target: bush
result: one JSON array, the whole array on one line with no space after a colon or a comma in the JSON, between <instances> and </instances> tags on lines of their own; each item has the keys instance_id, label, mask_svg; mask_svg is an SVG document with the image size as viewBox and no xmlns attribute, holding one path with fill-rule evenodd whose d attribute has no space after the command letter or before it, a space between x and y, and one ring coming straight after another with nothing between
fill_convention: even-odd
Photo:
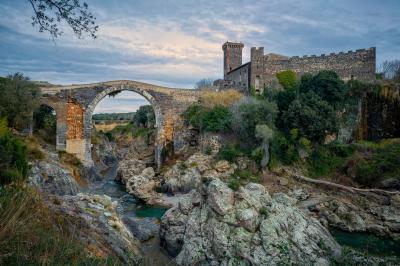
<instances>
[{"instance_id":1,"label":"bush","mask_svg":"<svg viewBox=\"0 0 400 266\"><path fill-rule=\"evenodd\" d=\"M40 90L37 85L32 82L30 82L28 78L19 73L4 78L0 77L0 117L7 116L9 126L19 130L26 129L31 121L31 114L38 106L38 101L40 94Z\"/></svg>"},{"instance_id":2,"label":"bush","mask_svg":"<svg viewBox=\"0 0 400 266\"><path fill-rule=\"evenodd\" d=\"M235 178L230 178L232 179L229 179L228 183L228 187L235 191L237 191L238 190L240 186L240 182L239 180Z\"/></svg>"},{"instance_id":3,"label":"bush","mask_svg":"<svg viewBox=\"0 0 400 266\"><path fill-rule=\"evenodd\" d=\"M204 114L202 121L202 128L204 131L215 132L226 132L230 130L231 126L232 119L232 115L227 107L220 105L218 105L214 107L209 111Z\"/></svg>"},{"instance_id":4,"label":"bush","mask_svg":"<svg viewBox=\"0 0 400 266\"><path fill-rule=\"evenodd\" d=\"M0 185L8 184L14 182L18 182L23 180L27 178L28 164L28 158L25 143L15 137L6 129L1 129L0 132Z\"/></svg>"},{"instance_id":5,"label":"bush","mask_svg":"<svg viewBox=\"0 0 400 266\"><path fill-rule=\"evenodd\" d=\"M269 100L259 100L247 97L243 98L232 106L231 110L233 115L233 121L232 125L235 134L237 134L241 141L243 146L247 146L249 147L254 146L255 142L255 135L256 125L264 124L270 127L270 128L274 128L274 124L276 116L277 110L276 104L268 101Z\"/></svg>"},{"instance_id":6,"label":"bush","mask_svg":"<svg viewBox=\"0 0 400 266\"><path fill-rule=\"evenodd\" d=\"M357 163L356 170L356 181L361 184L367 186L371 186L376 184L380 181L390 178L395 178L400 180L400 141L383 141L375 145L368 148L367 152L372 154L372 156L366 158Z\"/></svg>"},{"instance_id":7,"label":"bush","mask_svg":"<svg viewBox=\"0 0 400 266\"><path fill-rule=\"evenodd\" d=\"M227 107L220 105L216 105L210 110L208 110L201 105L197 104L193 104L187 109L183 115L187 122L195 128L205 131L214 132L226 132L230 130L231 126L232 119L232 115L230 111Z\"/></svg>"},{"instance_id":8,"label":"bush","mask_svg":"<svg viewBox=\"0 0 400 266\"><path fill-rule=\"evenodd\" d=\"M329 145L320 145L316 147L308 160L308 173L310 177L317 177L326 176L338 169L343 169L347 161L354 153L356 149L354 145L339 145L331 144Z\"/></svg>"},{"instance_id":9,"label":"bush","mask_svg":"<svg viewBox=\"0 0 400 266\"><path fill-rule=\"evenodd\" d=\"M226 160L232 163L240 156L244 153L235 145L231 144L227 145L226 145L221 148L218 154L218 158L223 159L221 160Z\"/></svg>"},{"instance_id":10,"label":"bush","mask_svg":"<svg viewBox=\"0 0 400 266\"><path fill-rule=\"evenodd\" d=\"M285 111L283 115L284 123L287 128L298 128L301 135L306 137L312 141L321 143L327 134L332 133L338 133L338 120L335 111L331 105L316 94L312 92L308 92L303 94L291 103L287 111Z\"/></svg>"},{"instance_id":11,"label":"bush","mask_svg":"<svg viewBox=\"0 0 400 266\"><path fill-rule=\"evenodd\" d=\"M145 106L140 106L138 110L136 112L133 119L135 126L140 127L145 127L154 126L155 124L155 113L153 107L150 105L143 105Z\"/></svg>"},{"instance_id":12,"label":"bush","mask_svg":"<svg viewBox=\"0 0 400 266\"><path fill-rule=\"evenodd\" d=\"M297 85L297 81L296 74L294 71L290 70L287 70L283 71L276 73L276 76L280 84L287 90L295 89Z\"/></svg>"}]
</instances>

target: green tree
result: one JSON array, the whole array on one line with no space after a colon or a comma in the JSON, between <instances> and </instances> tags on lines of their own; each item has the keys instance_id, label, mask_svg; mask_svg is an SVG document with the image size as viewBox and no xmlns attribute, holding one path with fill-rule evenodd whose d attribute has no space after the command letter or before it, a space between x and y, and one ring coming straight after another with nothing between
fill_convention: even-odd
<instances>
[{"instance_id":1,"label":"green tree","mask_svg":"<svg viewBox=\"0 0 400 266\"><path fill-rule=\"evenodd\" d=\"M336 110L341 107L346 100L346 96L348 92L348 88L345 84L334 71L329 71L325 70L320 72L316 75L311 75L307 74L302 76L299 89L299 93L306 93L311 91L318 95L324 100L335 107Z\"/></svg>"},{"instance_id":2,"label":"green tree","mask_svg":"<svg viewBox=\"0 0 400 266\"><path fill-rule=\"evenodd\" d=\"M233 115L233 121L232 125L235 132L241 140L243 145L248 146L253 146L255 142L255 135L256 125L263 124L267 125L271 128L274 128L274 125L277 112L277 108L276 104L267 100L259 100L249 97L244 97L236 103L231 108Z\"/></svg>"},{"instance_id":3,"label":"green tree","mask_svg":"<svg viewBox=\"0 0 400 266\"><path fill-rule=\"evenodd\" d=\"M135 126L140 127L145 127L154 126L155 124L155 115L153 107L150 105L143 105L145 106L140 106L138 110L136 112L133 119Z\"/></svg>"},{"instance_id":4,"label":"green tree","mask_svg":"<svg viewBox=\"0 0 400 266\"><path fill-rule=\"evenodd\" d=\"M305 136L312 141L319 142L323 141L326 135L332 133L337 133L338 129L338 123L336 113L333 107L329 103L310 90L309 92L301 94L298 99L294 100L289 107L289 109L283 113L284 122L287 128L298 128L302 136Z\"/></svg>"},{"instance_id":5,"label":"green tree","mask_svg":"<svg viewBox=\"0 0 400 266\"><path fill-rule=\"evenodd\" d=\"M276 76L280 84L287 90L291 90L296 88L297 86L297 81L296 74L294 71L290 70L286 70L284 71L283 71L276 73Z\"/></svg>"},{"instance_id":6,"label":"green tree","mask_svg":"<svg viewBox=\"0 0 400 266\"><path fill-rule=\"evenodd\" d=\"M7 128L7 121L5 117L0 119L0 185L8 184L12 182L22 180L27 177L28 165L28 160L27 156L26 147L23 142L12 135Z\"/></svg>"},{"instance_id":7,"label":"green tree","mask_svg":"<svg viewBox=\"0 0 400 266\"><path fill-rule=\"evenodd\" d=\"M270 144L270 142L273 138L273 131L269 126L265 124L260 124L262 125L256 125L256 133L255 135L257 138L262 140L263 158L262 158L260 163L263 168L267 166L270 158L269 148Z\"/></svg>"},{"instance_id":8,"label":"green tree","mask_svg":"<svg viewBox=\"0 0 400 266\"><path fill-rule=\"evenodd\" d=\"M38 86L20 73L17 73L6 78L0 77L0 117L7 117L9 126L20 130L26 128L31 123L32 113L39 105L40 90Z\"/></svg>"}]
</instances>

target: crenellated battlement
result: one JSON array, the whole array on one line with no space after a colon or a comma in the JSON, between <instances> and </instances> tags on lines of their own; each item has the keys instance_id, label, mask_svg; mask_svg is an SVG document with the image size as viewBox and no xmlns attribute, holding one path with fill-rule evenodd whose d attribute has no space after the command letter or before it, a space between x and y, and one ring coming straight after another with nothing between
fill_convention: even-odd
<instances>
[{"instance_id":1,"label":"crenellated battlement","mask_svg":"<svg viewBox=\"0 0 400 266\"><path fill-rule=\"evenodd\" d=\"M315 74L323 70L331 70L336 72L342 80L356 79L364 81L372 81L375 79L376 59L376 48L372 47L367 49L350 50L346 52L340 52L327 54L295 56L290 57L272 53L264 54L264 47L251 47L250 64L246 65L247 71L242 68L241 60L242 43L225 43L223 47L225 52L224 63L225 78L243 89L243 85L248 87L253 86L258 92L261 88L269 86L276 81L276 73L286 70L292 70L299 76L308 73Z\"/></svg>"},{"instance_id":2,"label":"crenellated battlement","mask_svg":"<svg viewBox=\"0 0 400 266\"><path fill-rule=\"evenodd\" d=\"M314 58L325 58L323 59L335 57L348 56L348 55L353 56L359 54L359 55L363 55L366 53L375 53L376 49L375 47L371 47L367 49L358 49L354 51L352 50L345 52L342 51L337 53L331 53L327 55L326 54L314 55L313 55L293 56L288 58L288 60L295 59Z\"/></svg>"}]
</instances>

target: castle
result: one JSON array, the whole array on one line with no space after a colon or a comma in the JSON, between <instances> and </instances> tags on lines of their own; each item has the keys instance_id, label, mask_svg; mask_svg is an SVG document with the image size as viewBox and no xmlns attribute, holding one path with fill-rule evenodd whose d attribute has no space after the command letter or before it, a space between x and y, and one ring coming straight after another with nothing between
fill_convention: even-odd
<instances>
[{"instance_id":1,"label":"castle","mask_svg":"<svg viewBox=\"0 0 400 266\"><path fill-rule=\"evenodd\" d=\"M308 73L315 74L322 70L333 70L344 80L355 79L365 81L375 81L376 48L374 47L367 49L361 49L354 51L336 53L332 53L328 55L323 54L319 56L314 55L301 57L297 56L289 57L272 53L264 54L264 47L251 47L250 61L242 65L242 51L244 47L243 43L226 42L221 46L224 54L224 80L217 80L214 85L222 87L232 86L247 93L252 86L258 94L266 87L272 86L276 79L276 73L285 70L293 70L299 78L303 74Z\"/></svg>"}]
</instances>

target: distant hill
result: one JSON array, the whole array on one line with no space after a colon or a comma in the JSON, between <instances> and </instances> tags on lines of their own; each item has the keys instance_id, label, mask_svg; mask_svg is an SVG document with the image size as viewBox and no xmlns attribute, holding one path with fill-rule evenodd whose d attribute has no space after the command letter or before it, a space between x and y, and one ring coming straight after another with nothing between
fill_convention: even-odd
<instances>
[{"instance_id":1,"label":"distant hill","mask_svg":"<svg viewBox=\"0 0 400 266\"><path fill-rule=\"evenodd\" d=\"M92 119L96 121L113 120L133 120L133 118L135 114L135 112L131 112L127 113L101 113L92 115Z\"/></svg>"}]
</instances>

